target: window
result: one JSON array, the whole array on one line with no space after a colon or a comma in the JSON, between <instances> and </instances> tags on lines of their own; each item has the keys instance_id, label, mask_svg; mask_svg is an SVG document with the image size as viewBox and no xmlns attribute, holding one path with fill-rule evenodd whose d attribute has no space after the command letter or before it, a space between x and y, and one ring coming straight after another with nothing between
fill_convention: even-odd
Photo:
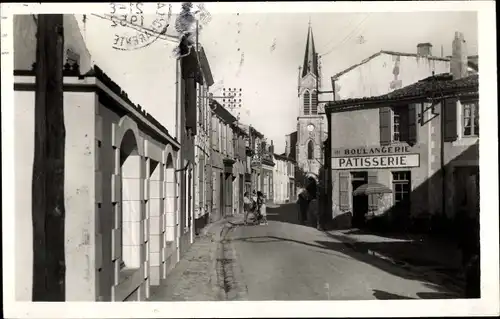
<instances>
[{"instance_id":1,"label":"window","mask_svg":"<svg viewBox=\"0 0 500 319\"><path fill-rule=\"evenodd\" d=\"M318 99L316 91L311 94L311 114L312 114L316 115L318 112Z\"/></svg>"},{"instance_id":2,"label":"window","mask_svg":"<svg viewBox=\"0 0 500 319\"><path fill-rule=\"evenodd\" d=\"M314 159L314 144L312 140L311 139L308 143L307 152L308 150L308 160L310 160Z\"/></svg>"},{"instance_id":3,"label":"window","mask_svg":"<svg viewBox=\"0 0 500 319\"><path fill-rule=\"evenodd\" d=\"M310 93L307 91L306 91L303 96L304 102L304 114L310 114L311 103L310 98Z\"/></svg>"},{"instance_id":4,"label":"window","mask_svg":"<svg viewBox=\"0 0 500 319\"><path fill-rule=\"evenodd\" d=\"M394 200L394 204L398 205L401 204L406 204L409 202L411 189L411 172L407 171L401 171L392 173L393 177L393 186Z\"/></svg>"},{"instance_id":5,"label":"window","mask_svg":"<svg viewBox=\"0 0 500 319\"><path fill-rule=\"evenodd\" d=\"M407 107L402 106L393 108L393 141L396 142L403 142L403 141L407 142L409 134L408 115L409 115Z\"/></svg>"},{"instance_id":6,"label":"window","mask_svg":"<svg viewBox=\"0 0 500 319\"><path fill-rule=\"evenodd\" d=\"M479 103L475 102L462 103L463 109L463 136L479 136L479 117L478 104Z\"/></svg>"}]
</instances>

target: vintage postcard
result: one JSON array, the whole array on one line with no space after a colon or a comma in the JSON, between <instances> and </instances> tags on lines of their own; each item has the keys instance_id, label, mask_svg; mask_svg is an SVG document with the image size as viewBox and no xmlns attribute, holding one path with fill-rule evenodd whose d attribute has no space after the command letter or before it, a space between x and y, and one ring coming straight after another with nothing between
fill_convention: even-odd
<instances>
[{"instance_id":1,"label":"vintage postcard","mask_svg":"<svg viewBox=\"0 0 500 319\"><path fill-rule=\"evenodd\" d=\"M499 315L498 158L495 2L491 1L465 1L359 2L207 2L55 3L1 4L2 64L3 299L5 318L362 317Z\"/></svg>"}]
</instances>

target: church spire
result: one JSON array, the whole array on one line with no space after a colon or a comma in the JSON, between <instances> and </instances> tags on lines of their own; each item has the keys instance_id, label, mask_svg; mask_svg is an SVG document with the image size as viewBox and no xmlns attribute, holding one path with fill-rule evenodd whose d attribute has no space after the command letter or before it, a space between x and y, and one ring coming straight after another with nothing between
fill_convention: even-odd
<instances>
[{"instance_id":1,"label":"church spire","mask_svg":"<svg viewBox=\"0 0 500 319\"><path fill-rule=\"evenodd\" d=\"M317 76L319 75L318 68L318 62L317 51L316 53L312 31L311 22L309 18L309 23L307 39L305 52L304 63L302 69L302 77L305 77L309 72Z\"/></svg>"}]
</instances>

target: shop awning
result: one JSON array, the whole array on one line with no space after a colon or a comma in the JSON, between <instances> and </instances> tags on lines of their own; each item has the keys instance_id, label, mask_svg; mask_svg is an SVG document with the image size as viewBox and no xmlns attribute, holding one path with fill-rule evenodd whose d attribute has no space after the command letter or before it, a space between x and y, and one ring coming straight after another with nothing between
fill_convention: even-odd
<instances>
[{"instance_id":1,"label":"shop awning","mask_svg":"<svg viewBox=\"0 0 500 319\"><path fill-rule=\"evenodd\" d=\"M359 186L355 191L354 189L353 195L356 196L362 195L379 194L392 193L392 190L386 186L382 184L378 183L369 183Z\"/></svg>"}]
</instances>

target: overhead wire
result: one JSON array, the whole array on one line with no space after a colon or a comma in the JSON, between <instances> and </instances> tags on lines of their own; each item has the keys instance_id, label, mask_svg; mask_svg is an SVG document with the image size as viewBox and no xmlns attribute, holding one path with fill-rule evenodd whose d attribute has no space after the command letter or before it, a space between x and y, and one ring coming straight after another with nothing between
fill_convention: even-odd
<instances>
[{"instance_id":1,"label":"overhead wire","mask_svg":"<svg viewBox=\"0 0 500 319\"><path fill-rule=\"evenodd\" d=\"M342 28L342 31L347 29L351 29L350 28L354 23L354 18L352 18L349 22L346 27ZM327 42L324 46L325 49L336 39L332 37L332 39L329 39L331 40Z\"/></svg>"},{"instance_id":2,"label":"overhead wire","mask_svg":"<svg viewBox=\"0 0 500 319\"><path fill-rule=\"evenodd\" d=\"M339 43L336 45L331 49L325 53L324 53L320 55L321 57L325 56L329 54L335 50L339 48L352 38L362 27L363 25L371 14L372 13L368 13L352 31Z\"/></svg>"}]
</instances>

